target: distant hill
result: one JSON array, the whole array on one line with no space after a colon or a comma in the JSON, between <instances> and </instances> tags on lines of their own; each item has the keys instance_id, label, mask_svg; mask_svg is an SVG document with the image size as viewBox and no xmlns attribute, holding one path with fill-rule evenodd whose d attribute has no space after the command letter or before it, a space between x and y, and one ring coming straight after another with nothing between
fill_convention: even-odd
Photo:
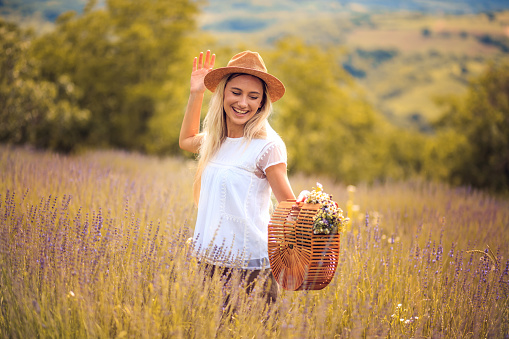
<instances>
[{"instance_id":1,"label":"distant hill","mask_svg":"<svg viewBox=\"0 0 509 339\"><path fill-rule=\"evenodd\" d=\"M403 10L416 12L429 13L462 14L505 10L509 8L509 0L491 0L487 1L473 0L359 0L352 1L340 0L317 0L313 1L291 0L208 0L204 12L213 13L243 11L249 14L255 14L283 11L287 12L298 11L304 8L326 13L350 11L399 11ZM0 0L0 16L4 17L15 15L20 18L30 17L35 14L39 15L45 20L52 22L63 12L71 10L81 12L88 1L84 0ZM252 29L252 25L234 25L232 21L225 23L225 28L236 29ZM104 4L104 0L99 0L98 5Z\"/></svg>"},{"instance_id":2,"label":"distant hill","mask_svg":"<svg viewBox=\"0 0 509 339\"><path fill-rule=\"evenodd\" d=\"M409 11L427 13L464 14L497 11L503 10L509 8L509 4L507 0L492 0L488 1L472 0L444 0L440 1L434 0L357 0L353 1L337 0L316 0L312 1L292 0L280 0L276 1L268 0L208 0L206 11L217 13L227 11L243 10L247 12L254 13L278 11L293 11L305 8L312 11L316 10L326 13L342 11L367 11L371 12L380 11Z\"/></svg>"},{"instance_id":3,"label":"distant hill","mask_svg":"<svg viewBox=\"0 0 509 339\"><path fill-rule=\"evenodd\" d=\"M5 0L0 0L0 16L4 17L15 16L21 19L30 17L35 15L39 16L45 20L52 22L62 13L71 10L81 12L88 0L17 0L13 1Z\"/></svg>"},{"instance_id":4,"label":"distant hill","mask_svg":"<svg viewBox=\"0 0 509 339\"><path fill-rule=\"evenodd\" d=\"M337 60L364 88L373 105L398 125L415 127L426 131L429 122L441 114L433 99L440 95L463 94L469 79L479 74L489 60L495 60L509 57L509 0L503 0L358 0L354 1L336 0L207 0L198 19L199 26L213 36L218 44L232 47L248 45L252 48L267 48L284 35L295 36L311 43L344 47L345 55L339 55ZM88 0L0 0L0 17L6 17L25 25L34 25L42 29L51 29L51 23L63 12L70 10L81 12ZM104 5L104 0L98 0L98 6Z\"/></svg>"},{"instance_id":5,"label":"distant hill","mask_svg":"<svg viewBox=\"0 0 509 339\"><path fill-rule=\"evenodd\" d=\"M435 102L440 96L463 95L469 80L482 72L488 61L509 58L509 11L500 10L509 7L509 1L377 1L358 1L354 3L326 1L300 1L298 6L292 6L297 1L284 0L275 2L267 1L237 2L229 7L219 0L211 0L200 18L200 25L215 37L219 44L230 46L270 47L274 42L284 36L294 36L314 44L344 46L345 55L338 55L338 61L365 89L366 94L375 107L397 125L427 131L431 122L442 114L442 109ZM398 9L420 9L416 11Z\"/></svg>"}]
</instances>

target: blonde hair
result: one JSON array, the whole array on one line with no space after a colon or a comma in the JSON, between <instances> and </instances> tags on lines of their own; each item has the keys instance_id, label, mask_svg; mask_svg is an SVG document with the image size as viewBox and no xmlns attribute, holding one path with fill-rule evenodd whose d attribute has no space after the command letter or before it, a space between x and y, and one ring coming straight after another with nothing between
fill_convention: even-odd
<instances>
[{"instance_id":1,"label":"blonde hair","mask_svg":"<svg viewBox=\"0 0 509 339\"><path fill-rule=\"evenodd\" d=\"M212 157L217 153L227 136L226 114L224 110L224 94L227 83L232 79L244 73L233 73L224 77L219 83L211 98L207 114L203 122L203 132L204 136L203 141L198 150L198 164L193 187L193 192L195 203L198 204L199 200L202 174L206 166ZM244 125L244 137L247 144L253 139L263 139L267 136L266 122L272 110L272 106L265 82L260 79L263 85L263 92L262 105L255 115Z\"/></svg>"}]
</instances>

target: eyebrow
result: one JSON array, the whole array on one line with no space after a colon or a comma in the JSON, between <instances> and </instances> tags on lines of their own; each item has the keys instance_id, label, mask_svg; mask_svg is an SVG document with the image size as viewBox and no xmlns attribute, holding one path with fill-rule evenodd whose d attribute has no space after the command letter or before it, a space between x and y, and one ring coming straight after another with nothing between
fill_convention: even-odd
<instances>
[{"instance_id":1,"label":"eyebrow","mask_svg":"<svg viewBox=\"0 0 509 339\"><path fill-rule=\"evenodd\" d=\"M261 95L261 93L256 91L252 91L248 93L251 94L256 94ZM235 87L231 87L231 89L240 91L242 92L243 90L239 88Z\"/></svg>"}]
</instances>

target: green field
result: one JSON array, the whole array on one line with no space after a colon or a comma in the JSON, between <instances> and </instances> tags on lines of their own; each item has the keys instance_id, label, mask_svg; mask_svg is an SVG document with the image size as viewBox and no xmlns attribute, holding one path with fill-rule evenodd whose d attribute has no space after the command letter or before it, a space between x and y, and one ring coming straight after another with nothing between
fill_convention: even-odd
<instances>
[{"instance_id":1,"label":"green field","mask_svg":"<svg viewBox=\"0 0 509 339\"><path fill-rule=\"evenodd\" d=\"M116 151L97 151L68 156L0 145L0 337L13 338L80 337L103 338L290 338L373 337L456 338L507 337L509 331L509 201L467 188L452 188L442 184L421 181L397 182L357 187L355 192L348 193L346 183L333 183L326 179L291 175L290 180L295 191L312 188L318 180L352 218L352 224L341 235L341 256L335 277L330 285L321 291L285 292L270 309L265 309L258 294L246 296L244 290L235 285L224 289L218 279L205 279L202 266L190 255L187 239L192 233L196 211L191 196L193 162L174 158L160 158ZM228 293L236 304L235 312L224 309L222 300Z\"/></svg>"}]
</instances>

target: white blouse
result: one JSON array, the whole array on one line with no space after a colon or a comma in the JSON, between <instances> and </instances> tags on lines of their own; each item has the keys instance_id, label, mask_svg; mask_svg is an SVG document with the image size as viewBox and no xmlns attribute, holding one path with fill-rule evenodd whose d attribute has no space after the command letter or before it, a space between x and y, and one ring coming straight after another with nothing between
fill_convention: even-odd
<instances>
[{"instance_id":1,"label":"white blouse","mask_svg":"<svg viewBox=\"0 0 509 339\"><path fill-rule=\"evenodd\" d=\"M253 139L249 143L243 138L228 138L224 141L216 155L209 161L202 175L197 219L194 235L195 247L206 262L229 267L240 267L246 269L262 269L269 268L267 227L270 219L271 189L265 174L266 169L274 165L287 162L287 156L285 144L273 129L267 124L267 139Z\"/></svg>"}]
</instances>

